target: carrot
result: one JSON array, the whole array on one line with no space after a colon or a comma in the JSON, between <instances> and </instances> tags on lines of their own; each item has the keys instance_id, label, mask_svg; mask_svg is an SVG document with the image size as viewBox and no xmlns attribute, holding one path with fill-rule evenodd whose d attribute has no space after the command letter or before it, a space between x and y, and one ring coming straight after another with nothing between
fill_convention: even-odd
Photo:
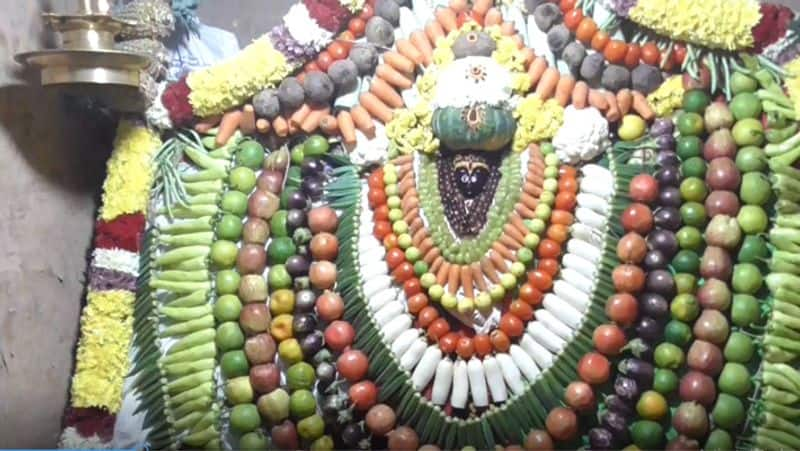
<instances>
[{"instance_id":1,"label":"carrot","mask_svg":"<svg viewBox=\"0 0 800 451\"><path fill-rule=\"evenodd\" d=\"M362 132L369 137L374 136L375 126L369 112L361 105L357 105L351 109L350 114L355 125ZM339 128L342 128L341 123Z\"/></svg>"},{"instance_id":2,"label":"carrot","mask_svg":"<svg viewBox=\"0 0 800 451\"><path fill-rule=\"evenodd\" d=\"M503 228L504 233L510 237L517 243L521 245L523 244L525 235L514 225L508 222ZM516 215L511 215L514 216Z\"/></svg>"},{"instance_id":3,"label":"carrot","mask_svg":"<svg viewBox=\"0 0 800 451\"><path fill-rule=\"evenodd\" d=\"M511 22L503 22L501 25L501 33L505 36L511 36L515 34L515 27L513 23Z\"/></svg>"},{"instance_id":4,"label":"carrot","mask_svg":"<svg viewBox=\"0 0 800 451\"><path fill-rule=\"evenodd\" d=\"M461 269L460 265L456 264L452 264L449 269L447 283L447 287L450 294L455 294L459 291L460 287L460 279Z\"/></svg>"},{"instance_id":5,"label":"carrot","mask_svg":"<svg viewBox=\"0 0 800 451\"><path fill-rule=\"evenodd\" d=\"M466 11L468 7L467 1L465 0L450 0L449 4L449 8L458 13Z\"/></svg>"},{"instance_id":6,"label":"carrot","mask_svg":"<svg viewBox=\"0 0 800 451\"><path fill-rule=\"evenodd\" d=\"M255 132L256 124L255 125L256 120L254 108L251 104L245 104L242 110L242 117L240 125L240 129L242 133L246 135L251 134Z\"/></svg>"},{"instance_id":7,"label":"carrot","mask_svg":"<svg viewBox=\"0 0 800 451\"><path fill-rule=\"evenodd\" d=\"M409 209L407 213L404 215L403 219L407 224L413 222L419 215L419 208L415 207L410 209ZM424 228L425 227L421 228L416 232L420 232L420 231L424 232Z\"/></svg>"},{"instance_id":8,"label":"carrot","mask_svg":"<svg viewBox=\"0 0 800 451\"><path fill-rule=\"evenodd\" d=\"M301 125L301 129L306 133L310 133L316 130L319 126L322 118L329 113L330 109L326 107L324 108L316 109L312 110Z\"/></svg>"},{"instance_id":9,"label":"carrot","mask_svg":"<svg viewBox=\"0 0 800 451\"><path fill-rule=\"evenodd\" d=\"M435 46L439 38L445 38L445 33L441 25L436 21L432 20L427 24L425 28L425 32L429 39L431 43Z\"/></svg>"},{"instance_id":10,"label":"carrot","mask_svg":"<svg viewBox=\"0 0 800 451\"><path fill-rule=\"evenodd\" d=\"M480 262L480 266L482 271L487 278L491 281L496 284L500 283L500 279L494 266L489 258L483 258Z\"/></svg>"},{"instance_id":11,"label":"carrot","mask_svg":"<svg viewBox=\"0 0 800 451\"><path fill-rule=\"evenodd\" d=\"M330 114L326 113L320 120L319 125L320 129L327 135L329 136L338 135L339 131L337 120L335 117Z\"/></svg>"},{"instance_id":12,"label":"carrot","mask_svg":"<svg viewBox=\"0 0 800 451\"><path fill-rule=\"evenodd\" d=\"M271 129L271 125L269 121L264 118L260 118L256 120L256 128L257 132L261 134L265 134L269 133Z\"/></svg>"},{"instance_id":13,"label":"carrot","mask_svg":"<svg viewBox=\"0 0 800 451\"><path fill-rule=\"evenodd\" d=\"M376 70L376 75L384 80L393 86L402 90L411 88L414 82L405 75L396 70L387 64L380 64Z\"/></svg>"},{"instance_id":14,"label":"carrot","mask_svg":"<svg viewBox=\"0 0 800 451\"><path fill-rule=\"evenodd\" d=\"M288 122L284 117L278 116L273 120L272 127L278 137L284 137L288 136L289 132L289 126Z\"/></svg>"},{"instance_id":15,"label":"carrot","mask_svg":"<svg viewBox=\"0 0 800 451\"><path fill-rule=\"evenodd\" d=\"M396 166L405 166L402 170L398 167L398 173L404 173L404 171L410 170L413 165L413 157L410 155L400 155L393 160L393 162Z\"/></svg>"},{"instance_id":16,"label":"carrot","mask_svg":"<svg viewBox=\"0 0 800 451\"><path fill-rule=\"evenodd\" d=\"M380 99L371 92L364 92L359 98L360 104L373 116L385 124L389 122L393 115L393 110Z\"/></svg>"},{"instance_id":17,"label":"carrot","mask_svg":"<svg viewBox=\"0 0 800 451\"><path fill-rule=\"evenodd\" d=\"M480 15L485 16L486 14L493 5L494 1L492 0L476 0L473 2L473 6L472 10L476 13Z\"/></svg>"},{"instance_id":18,"label":"carrot","mask_svg":"<svg viewBox=\"0 0 800 451\"><path fill-rule=\"evenodd\" d=\"M435 248L429 253L436 254L433 258L430 263L430 272L434 274L438 274L438 271L444 263L444 259L439 254L438 249ZM427 254L424 258L426 262L428 257Z\"/></svg>"},{"instance_id":19,"label":"carrot","mask_svg":"<svg viewBox=\"0 0 800 451\"><path fill-rule=\"evenodd\" d=\"M197 123L194 128L197 133L205 134L212 130L219 123L221 119L221 115L215 115L204 119Z\"/></svg>"},{"instance_id":20,"label":"carrot","mask_svg":"<svg viewBox=\"0 0 800 451\"><path fill-rule=\"evenodd\" d=\"M401 194L405 194L408 190L414 186L415 182L414 178L412 173L412 176L401 180L398 185L398 190Z\"/></svg>"},{"instance_id":21,"label":"carrot","mask_svg":"<svg viewBox=\"0 0 800 451\"><path fill-rule=\"evenodd\" d=\"M383 54L384 61L391 66L397 70L401 72L409 75L413 74L415 70L415 66L414 62L410 59L398 53L392 51L388 51Z\"/></svg>"},{"instance_id":22,"label":"carrot","mask_svg":"<svg viewBox=\"0 0 800 451\"><path fill-rule=\"evenodd\" d=\"M527 207L531 209L535 209L538 204L538 199L536 198L534 193L523 190L520 196L520 201Z\"/></svg>"},{"instance_id":23,"label":"carrot","mask_svg":"<svg viewBox=\"0 0 800 451\"><path fill-rule=\"evenodd\" d=\"M646 98L642 93L637 91L633 91L632 94L633 98L633 102L632 104L633 108L641 117L647 121L649 121L653 119L655 115Z\"/></svg>"},{"instance_id":24,"label":"carrot","mask_svg":"<svg viewBox=\"0 0 800 451\"><path fill-rule=\"evenodd\" d=\"M393 87L380 77L376 77L371 80L370 91L372 93L385 103L391 108L401 108L404 106L404 102L401 96L397 93Z\"/></svg>"},{"instance_id":25,"label":"carrot","mask_svg":"<svg viewBox=\"0 0 800 451\"><path fill-rule=\"evenodd\" d=\"M626 88L621 90L617 93L617 103L620 110L620 115L627 115L630 111L632 106L633 98L631 90Z\"/></svg>"},{"instance_id":26,"label":"carrot","mask_svg":"<svg viewBox=\"0 0 800 451\"><path fill-rule=\"evenodd\" d=\"M561 106L565 106L569 103L576 81L571 75L562 75L557 84L555 97L557 101Z\"/></svg>"},{"instance_id":27,"label":"carrot","mask_svg":"<svg viewBox=\"0 0 800 451\"><path fill-rule=\"evenodd\" d=\"M523 53L525 57L524 62L525 60L525 67L528 68L535 58L536 56L535 51L530 48L526 47L523 49Z\"/></svg>"},{"instance_id":28,"label":"carrot","mask_svg":"<svg viewBox=\"0 0 800 451\"><path fill-rule=\"evenodd\" d=\"M431 238L426 235L420 243L418 247L420 249L421 255L424 255L428 253L434 246L434 244Z\"/></svg>"},{"instance_id":29,"label":"carrot","mask_svg":"<svg viewBox=\"0 0 800 451\"><path fill-rule=\"evenodd\" d=\"M337 116L337 122L338 128L341 132L342 136L344 142L348 144L355 144L356 142L355 126L353 118L350 112L346 111L341 111Z\"/></svg>"},{"instance_id":30,"label":"carrot","mask_svg":"<svg viewBox=\"0 0 800 451\"><path fill-rule=\"evenodd\" d=\"M436 273L437 284L443 286L447 283L451 265L448 261L444 261L441 265Z\"/></svg>"},{"instance_id":31,"label":"carrot","mask_svg":"<svg viewBox=\"0 0 800 451\"><path fill-rule=\"evenodd\" d=\"M543 101L551 98L555 92L560 76L558 70L555 68L547 68L544 72L536 88L536 93Z\"/></svg>"},{"instance_id":32,"label":"carrot","mask_svg":"<svg viewBox=\"0 0 800 451\"><path fill-rule=\"evenodd\" d=\"M588 98L589 104L593 107L599 110L603 111L608 110L609 106L604 96L601 91L590 88Z\"/></svg>"},{"instance_id":33,"label":"carrot","mask_svg":"<svg viewBox=\"0 0 800 451\"><path fill-rule=\"evenodd\" d=\"M481 270L480 263L476 262L470 265L471 270L474 283L480 291L486 292L488 288L482 271Z\"/></svg>"},{"instance_id":34,"label":"carrot","mask_svg":"<svg viewBox=\"0 0 800 451\"><path fill-rule=\"evenodd\" d=\"M515 213L511 215L511 224L514 229L516 229L519 234L523 237L529 233L529 231L522 218L517 214Z\"/></svg>"},{"instance_id":35,"label":"carrot","mask_svg":"<svg viewBox=\"0 0 800 451\"><path fill-rule=\"evenodd\" d=\"M539 81L547 68L548 64L545 58L540 56L535 58L528 68L528 73L531 79L531 86L535 86Z\"/></svg>"},{"instance_id":36,"label":"carrot","mask_svg":"<svg viewBox=\"0 0 800 451\"><path fill-rule=\"evenodd\" d=\"M506 260L510 260L515 261L510 258L506 258L501 252L495 249L496 247L499 248L500 244L496 242L492 245L492 251L489 252L490 261L495 269L501 273L505 273L509 271L508 264L507 266Z\"/></svg>"},{"instance_id":37,"label":"carrot","mask_svg":"<svg viewBox=\"0 0 800 451\"><path fill-rule=\"evenodd\" d=\"M423 59L422 54L408 39L400 39L396 41L396 46L399 53L407 58L411 60L417 65L423 65Z\"/></svg>"},{"instance_id":38,"label":"carrot","mask_svg":"<svg viewBox=\"0 0 800 451\"><path fill-rule=\"evenodd\" d=\"M509 248L510 250L515 251L522 247L522 243L518 242L511 236L505 233L502 233L500 239L500 243Z\"/></svg>"},{"instance_id":39,"label":"carrot","mask_svg":"<svg viewBox=\"0 0 800 451\"><path fill-rule=\"evenodd\" d=\"M588 84L584 81L578 81L575 85L572 94L572 104L578 109L582 109L586 107L588 98L589 90Z\"/></svg>"},{"instance_id":40,"label":"carrot","mask_svg":"<svg viewBox=\"0 0 800 451\"><path fill-rule=\"evenodd\" d=\"M609 121L614 122L620 119L620 111L617 102L617 98L615 94L609 91L605 90L601 91L607 102L610 107L606 113L606 117Z\"/></svg>"},{"instance_id":41,"label":"carrot","mask_svg":"<svg viewBox=\"0 0 800 451\"><path fill-rule=\"evenodd\" d=\"M474 290L472 272L469 266L464 265L460 267L460 277L461 285L464 289L464 293L466 297L470 298L474 298Z\"/></svg>"},{"instance_id":42,"label":"carrot","mask_svg":"<svg viewBox=\"0 0 800 451\"><path fill-rule=\"evenodd\" d=\"M420 250L420 255L424 255L429 249L429 248L422 249L422 244L427 235L424 228L418 231L412 235L412 244Z\"/></svg>"},{"instance_id":43,"label":"carrot","mask_svg":"<svg viewBox=\"0 0 800 451\"><path fill-rule=\"evenodd\" d=\"M230 111L232 112L225 113L222 118L220 123L218 133L215 139L215 143L216 147L221 147L225 145L237 129L241 123L242 111Z\"/></svg>"},{"instance_id":44,"label":"carrot","mask_svg":"<svg viewBox=\"0 0 800 451\"><path fill-rule=\"evenodd\" d=\"M290 116L290 124L294 124L296 126L301 126L305 119L311 112L311 108L308 104L304 104Z\"/></svg>"},{"instance_id":45,"label":"carrot","mask_svg":"<svg viewBox=\"0 0 800 451\"><path fill-rule=\"evenodd\" d=\"M502 23L503 19L502 14L499 9L494 7L490 7L492 8L488 9L484 17L484 25L488 27L488 26L499 25Z\"/></svg>"},{"instance_id":46,"label":"carrot","mask_svg":"<svg viewBox=\"0 0 800 451\"><path fill-rule=\"evenodd\" d=\"M414 208L419 207L419 200L416 194L416 190L409 189L404 195L401 201L401 209L408 211Z\"/></svg>"},{"instance_id":47,"label":"carrot","mask_svg":"<svg viewBox=\"0 0 800 451\"><path fill-rule=\"evenodd\" d=\"M525 219L532 219L536 217L535 210L531 209L524 204L519 201L515 206L515 212Z\"/></svg>"},{"instance_id":48,"label":"carrot","mask_svg":"<svg viewBox=\"0 0 800 451\"><path fill-rule=\"evenodd\" d=\"M424 224L421 218L417 217L413 219L409 225L409 230L413 233L414 233L419 230L424 228Z\"/></svg>"},{"instance_id":49,"label":"carrot","mask_svg":"<svg viewBox=\"0 0 800 451\"><path fill-rule=\"evenodd\" d=\"M456 12L449 8L440 8L436 10L435 14L437 21L442 27L446 33L449 33L457 28L457 23Z\"/></svg>"},{"instance_id":50,"label":"carrot","mask_svg":"<svg viewBox=\"0 0 800 451\"><path fill-rule=\"evenodd\" d=\"M410 36L410 41L417 49L422 55L423 59L423 64L426 66L431 64L432 60L432 53L433 49L429 40L425 33L421 31L414 31Z\"/></svg>"},{"instance_id":51,"label":"carrot","mask_svg":"<svg viewBox=\"0 0 800 451\"><path fill-rule=\"evenodd\" d=\"M511 35L512 42L513 41L514 41L518 49L521 49L525 48L525 44L523 39L521 35L519 34L515 34Z\"/></svg>"}]
</instances>

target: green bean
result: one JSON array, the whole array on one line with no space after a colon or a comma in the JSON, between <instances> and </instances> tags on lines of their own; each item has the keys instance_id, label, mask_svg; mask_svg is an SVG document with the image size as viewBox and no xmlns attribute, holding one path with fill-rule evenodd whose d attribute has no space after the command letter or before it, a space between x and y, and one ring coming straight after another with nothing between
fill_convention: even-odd
<instances>
[{"instance_id":1,"label":"green bean","mask_svg":"<svg viewBox=\"0 0 800 451\"><path fill-rule=\"evenodd\" d=\"M204 445L215 438L218 437L219 433L216 428L216 425L210 425L205 429L201 431L193 433L183 438L182 443L191 447L200 447Z\"/></svg>"},{"instance_id":2,"label":"green bean","mask_svg":"<svg viewBox=\"0 0 800 451\"><path fill-rule=\"evenodd\" d=\"M170 401L173 405L179 405L197 398L210 397L214 396L215 390L214 383L210 381L200 383L196 386L186 390L173 396L171 396ZM200 373L192 373L196 375Z\"/></svg>"},{"instance_id":3,"label":"green bean","mask_svg":"<svg viewBox=\"0 0 800 451\"><path fill-rule=\"evenodd\" d=\"M763 401L762 404L764 407L765 411L772 413L786 419L791 420L800 420L800 408L796 408L784 405L769 401Z\"/></svg>"},{"instance_id":4,"label":"green bean","mask_svg":"<svg viewBox=\"0 0 800 451\"><path fill-rule=\"evenodd\" d=\"M785 405L789 405L797 403L800 399L799 397L791 393L777 388L772 386L768 386L762 393L762 398L768 401L770 401Z\"/></svg>"},{"instance_id":5,"label":"green bean","mask_svg":"<svg viewBox=\"0 0 800 451\"><path fill-rule=\"evenodd\" d=\"M205 382L213 379L213 370L205 370L196 373L183 376L169 382L166 387L169 395L173 396L184 391L191 389Z\"/></svg>"},{"instance_id":6,"label":"green bean","mask_svg":"<svg viewBox=\"0 0 800 451\"><path fill-rule=\"evenodd\" d=\"M171 354L197 346L214 341L217 332L212 328L208 329L202 329L185 336L169 348L166 354Z\"/></svg>"},{"instance_id":7,"label":"green bean","mask_svg":"<svg viewBox=\"0 0 800 451\"><path fill-rule=\"evenodd\" d=\"M222 180L214 180L216 181L193 182L184 184L185 191L190 195L197 195L207 193L216 193L218 194L222 192L224 188L224 184Z\"/></svg>"},{"instance_id":8,"label":"green bean","mask_svg":"<svg viewBox=\"0 0 800 451\"><path fill-rule=\"evenodd\" d=\"M181 376L199 371L211 369L215 369L216 361L212 358L211 358L188 362L181 362L165 365L161 365L166 375L169 377Z\"/></svg>"},{"instance_id":9,"label":"green bean","mask_svg":"<svg viewBox=\"0 0 800 451\"><path fill-rule=\"evenodd\" d=\"M187 247L182 247L171 250L163 254L156 259L156 266L162 267L177 264L187 260L199 257L207 257L210 252L210 246L185 246Z\"/></svg>"},{"instance_id":10,"label":"green bean","mask_svg":"<svg viewBox=\"0 0 800 451\"><path fill-rule=\"evenodd\" d=\"M189 233L208 231L213 231L212 216L208 216L184 221L176 221L159 227L159 231L163 234L170 234L175 235Z\"/></svg>"},{"instance_id":11,"label":"green bean","mask_svg":"<svg viewBox=\"0 0 800 451\"><path fill-rule=\"evenodd\" d=\"M169 268L171 269L178 270L183 270L188 271L206 269L208 266L207 259L204 257L196 257L179 263Z\"/></svg>"},{"instance_id":12,"label":"green bean","mask_svg":"<svg viewBox=\"0 0 800 451\"><path fill-rule=\"evenodd\" d=\"M175 406L171 403L173 417L180 418L194 411L202 411L208 408L212 402L212 397L206 396L200 398L196 398L187 402Z\"/></svg>"},{"instance_id":13,"label":"green bean","mask_svg":"<svg viewBox=\"0 0 800 451\"><path fill-rule=\"evenodd\" d=\"M162 332L161 335L165 337L178 336L188 334L204 328L214 327L214 319L213 315L209 314L199 318L187 321L177 323L165 328Z\"/></svg>"},{"instance_id":14,"label":"green bean","mask_svg":"<svg viewBox=\"0 0 800 451\"><path fill-rule=\"evenodd\" d=\"M159 244L174 247L180 247L198 245L205 245L210 246L214 240L214 234L211 230L206 232L200 232L177 235L161 235L158 239Z\"/></svg>"},{"instance_id":15,"label":"green bean","mask_svg":"<svg viewBox=\"0 0 800 451\"><path fill-rule=\"evenodd\" d=\"M171 307L194 307L206 304L208 301L208 291L200 290L199 291L195 291L190 294L183 296L167 302L167 305Z\"/></svg>"},{"instance_id":16,"label":"green bean","mask_svg":"<svg viewBox=\"0 0 800 451\"><path fill-rule=\"evenodd\" d=\"M185 363L210 358L216 358L217 351L215 343L209 343L198 346L169 355L162 357L160 362L165 366L177 363Z\"/></svg>"},{"instance_id":17,"label":"green bean","mask_svg":"<svg viewBox=\"0 0 800 451\"><path fill-rule=\"evenodd\" d=\"M227 171L223 168L213 168L211 169L205 169L200 171L188 173L183 173L180 177L183 182L196 182L220 180L224 180L227 176Z\"/></svg>"},{"instance_id":18,"label":"green bean","mask_svg":"<svg viewBox=\"0 0 800 451\"><path fill-rule=\"evenodd\" d=\"M209 271L205 268L200 270L189 271L173 270L169 270L158 272L155 277L156 279L165 281L184 282L203 282L211 279Z\"/></svg>"},{"instance_id":19,"label":"green bean","mask_svg":"<svg viewBox=\"0 0 800 451\"><path fill-rule=\"evenodd\" d=\"M211 290L211 282L183 282L165 281L157 279L153 279L150 282L150 288L160 289L177 293L189 293L200 290Z\"/></svg>"}]
</instances>

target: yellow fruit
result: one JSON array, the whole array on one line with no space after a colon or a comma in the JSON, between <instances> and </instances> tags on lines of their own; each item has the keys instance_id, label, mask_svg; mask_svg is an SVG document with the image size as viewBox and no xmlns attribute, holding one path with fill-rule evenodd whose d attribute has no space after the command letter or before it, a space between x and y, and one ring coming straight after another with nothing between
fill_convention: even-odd
<instances>
[{"instance_id":1,"label":"yellow fruit","mask_svg":"<svg viewBox=\"0 0 800 451\"><path fill-rule=\"evenodd\" d=\"M273 318L270 328L270 333L276 341L281 342L292 337L293 335L293 329L292 325L293 319L292 315L288 314L281 314Z\"/></svg>"},{"instance_id":2,"label":"yellow fruit","mask_svg":"<svg viewBox=\"0 0 800 451\"><path fill-rule=\"evenodd\" d=\"M270 310L273 315L289 314L293 312L295 304L295 295L293 290L287 289L280 289L275 291L271 295L269 304Z\"/></svg>"}]
</instances>

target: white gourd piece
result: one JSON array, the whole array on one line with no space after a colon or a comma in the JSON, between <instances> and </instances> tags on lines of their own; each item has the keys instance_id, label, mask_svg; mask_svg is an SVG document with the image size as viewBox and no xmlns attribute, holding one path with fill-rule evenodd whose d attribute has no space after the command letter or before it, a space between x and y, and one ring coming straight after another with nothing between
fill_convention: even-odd
<instances>
[{"instance_id":1,"label":"white gourd piece","mask_svg":"<svg viewBox=\"0 0 800 451\"><path fill-rule=\"evenodd\" d=\"M528 353L543 371L553 365L554 361L554 356L543 346L537 342L528 334L523 334L519 342L520 347Z\"/></svg>"},{"instance_id":2,"label":"white gourd piece","mask_svg":"<svg viewBox=\"0 0 800 451\"><path fill-rule=\"evenodd\" d=\"M571 268L588 278L592 279L596 276L597 268L593 263L573 253L566 253L562 259L562 266L565 268Z\"/></svg>"},{"instance_id":3,"label":"white gourd piece","mask_svg":"<svg viewBox=\"0 0 800 451\"><path fill-rule=\"evenodd\" d=\"M602 250L582 240L572 238L567 243L567 249L568 253L574 253L594 264L599 263L602 257Z\"/></svg>"},{"instance_id":4,"label":"white gourd piece","mask_svg":"<svg viewBox=\"0 0 800 451\"><path fill-rule=\"evenodd\" d=\"M507 394L506 385L503 378L503 374L498 362L493 356L486 356L483 361L483 366L486 376L486 380L493 403L499 403L504 402L507 398Z\"/></svg>"},{"instance_id":5,"label":"white gourd piece","mask_svg":"<svg viewBox=\"0 0 800 451\"><path fill-rule=\"evenodd\" d=\"M437 366L433 386L431 398L432 402L437 405L445 405L450 394L450 390L453 382L454 364L449 358L444 358Z\"/></svg>"},{"instance_id":6,"label":"white gourd piece","mask_svg":"<svg viewBox=\"0 0 800 451\"><path fill-rule=\"evenodd\" d=\"M560 275L563 280L577 289L584 293L589 294L593 292L595 285L594 281L575 270L571 268L563 268Z\"/></svg>"},{"instance_id":7,"label":"white gourd piece","mask_svg":"<svg viewBox=\"0 0 800 451\"><path fill-rule=\"evenodd\" d=\"M574 238L580 239L594 245L599 248L603 245L602 233L596 229L577 221L571 226L571 236Z\"/></svg>"},{"instance_id":8,"label":"white gourd piece","mask_svg":"<svg viewBox=\"0 0 800 451\"><path fill-rule=\"evenodd\" d=\"M532 321L528 323L527 332L536 341L552 352L557 353L562 350L566 343L564 340L560 338L548 329L540 321Z\"/></svg>"},{"instance_id":9,"label":"white gourd piece","mask_svg":"<svg viewBox=\"0 0 800 451\"><path fill-rule=\"evenodd\" d=\"M412 323L412 319L410 315L404 314L393 319L381 329L385 343L392 343L403 332L411 327Z\"/></svg>"},{"instance_id":10,"label":"white gourd piece","mask_svg":"<svg viewBox=\"0 0 800 451\"><path fill-rule=\"evenodd\" d=\"M397 296L397 288L388 288L369 298L368 302L368 306L370 310L374 312L378 311L390 302L394 302Z\"/></svg>"},{"instance_id":11,"label":"white gourd piece","mask_svg":"<svg viewBox=\"0 0 800 451\"><path fill-rule=\"evenodd\" d=\"M603 198L591 193L579 193L576 197L577 205L580 207L586 208L600 215L607 215L610 211L610 204Z\"/></svg>"},{"instance_id":12,"label":"white gourd piece","mask_svg":"<svg viewBox=\"0 0 800 451\"><path fill-rule=\"evenodd\" d=\"M435 344L428 347L425 351L421 359L413 373L411 378L413 388L417 391L421 391L425 389L433 378L437 367L442 358L442 353L438 345Z\"/></svg>"},{"instance_id":13,"label":"white gourd piece","mask_svg":"<svg viewBox=\"0 0 800 451\"><path fill-rule=\"evenodd\" d=\"M401 369L411 372L418 363L427 348L427 340L424 338L419 338L410 345L408 349L400 358L400 365Z\"/></svg>"},{"instance_id":14,"label":"white gourd piece","mask_svg":"<svg viewBox=\"0 0 800 451\"><path fill-rule=\"evenodd\" d=\"M415 328L410 328L399 335L396 340L391 343L391 349L392 353L396 356L400 356L404 354L415 340L420 336L420 330Z\"/></svg>"},{"instance_id":15,"label":"white gourd piece","mask_svg":"<svg viewBox=\"0 0 800 451\"><path fill-rule=\"evenodd\" d=\"M383 275L367 280L364 284L363 289L365 297L369 299L381 291L391 286L391 277L387 275Z\"/></svg>"},{"instance_id":16,"label":"white gourd piece","mask_svg":"<svg viewBox=\"0 0 800 451\"><path fill-rule=\"evenodd\" d=\"M454 365L453 385L450 403L454 408L461 409L466 407L469 395L469 381L467 363L460 359Z\"/></svg>"},{"instance_id":17,"label":"white gourd piece","mask_svg":"<svg viewBox=\"0 0 800 451\"><path fill-rule=\"evenodd\" d=\"M539 376L541 372L531 357L518 345L515 344L510 347L509 353L511 357L520 369L522 373L529 382L534 382Z\"/></svg>"},{"instance_id":18,"label":"white gourd piece","mask_svg":"<svg viewBox=\"0 0 800 451\"><path fill-rule=\"evenodd\" d=\"M374 319L380 328L381 327L386 324L399 315L403 313L404 309L403 304L397 301L393 301L388 303L384 306L378 311L374 315Z\"/></svg>"},{"instance_id":19,"label":"white gourd piece","mask_svg":"<svg viewBox=\"0 0 800 451\"><path fill-rule=\"evenodd\" d=\"M468 362L468 372L470 389L473 403L477 407L486 407L489 403L485 376L483 366L480 360L474 357Z\"/></svg>"},{"instance_id":20,"label":"white gourd piece","mask_svg":"<svg viewBox=\"0 0 800 451\"><path fill-rule=\"evenodd\" d=\"M513 393L518 395L523 393L525 390L525 385L519 368L509 354L503 353L497 353L495 356L502 371L504 380Z\"/></svg>"},{"instance_id":21,"label":"white gourd piece","mask_svg":"<svg viewBox=\"0 0 800 451\"><path fill-rule=\"evenodd\" d=\"M570 340L574 334L573 329L571 328L560 320L551 312L545 308L543 309L537 309L535 313L536 319L540 321L549 329L561 338L566 340Z\"/></svg>"},{"instance_id":22,"label":"white gourd piece","mask_svg":"<svg viewBox=\"0 0 800 451\"><path fill-rule=\"evenodd\" d=\"M553 292L559 297L568 303L580 313L586 310L591 301L589 295L579 290L563 280L557 280L553 285Z\"/></svg>"},{"instance_id":23,"label":"white gourd piece","mask_svg":"<svg viewBox=\"0 0 800 451\"><path fill-rule=\"evenodd\" d=\"M388 274L388 268L385 263L381 264L381 262L371 262L370 264L363 267L361 269L359 272L363 280L370 280L370 279Z\"/></svg>"}]
</instances>

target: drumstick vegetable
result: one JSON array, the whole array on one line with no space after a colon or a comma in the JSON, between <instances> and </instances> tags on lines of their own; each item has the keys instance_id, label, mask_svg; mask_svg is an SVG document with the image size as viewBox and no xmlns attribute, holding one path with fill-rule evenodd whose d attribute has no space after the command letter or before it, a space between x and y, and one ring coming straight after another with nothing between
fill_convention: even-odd
<instances>
[{"instance_id":1,"label":"drumstick vegetable","mask_svg":"<svg viewBox=\"0 0 800 451\"><path fill-rule=\"evenodd\" d=\"M343 140L346 144L356 144L355 124L350 112L345 111L341 111L337 116L337 121L338 127L341 132Z\"/></svg>"}]
</instances>

